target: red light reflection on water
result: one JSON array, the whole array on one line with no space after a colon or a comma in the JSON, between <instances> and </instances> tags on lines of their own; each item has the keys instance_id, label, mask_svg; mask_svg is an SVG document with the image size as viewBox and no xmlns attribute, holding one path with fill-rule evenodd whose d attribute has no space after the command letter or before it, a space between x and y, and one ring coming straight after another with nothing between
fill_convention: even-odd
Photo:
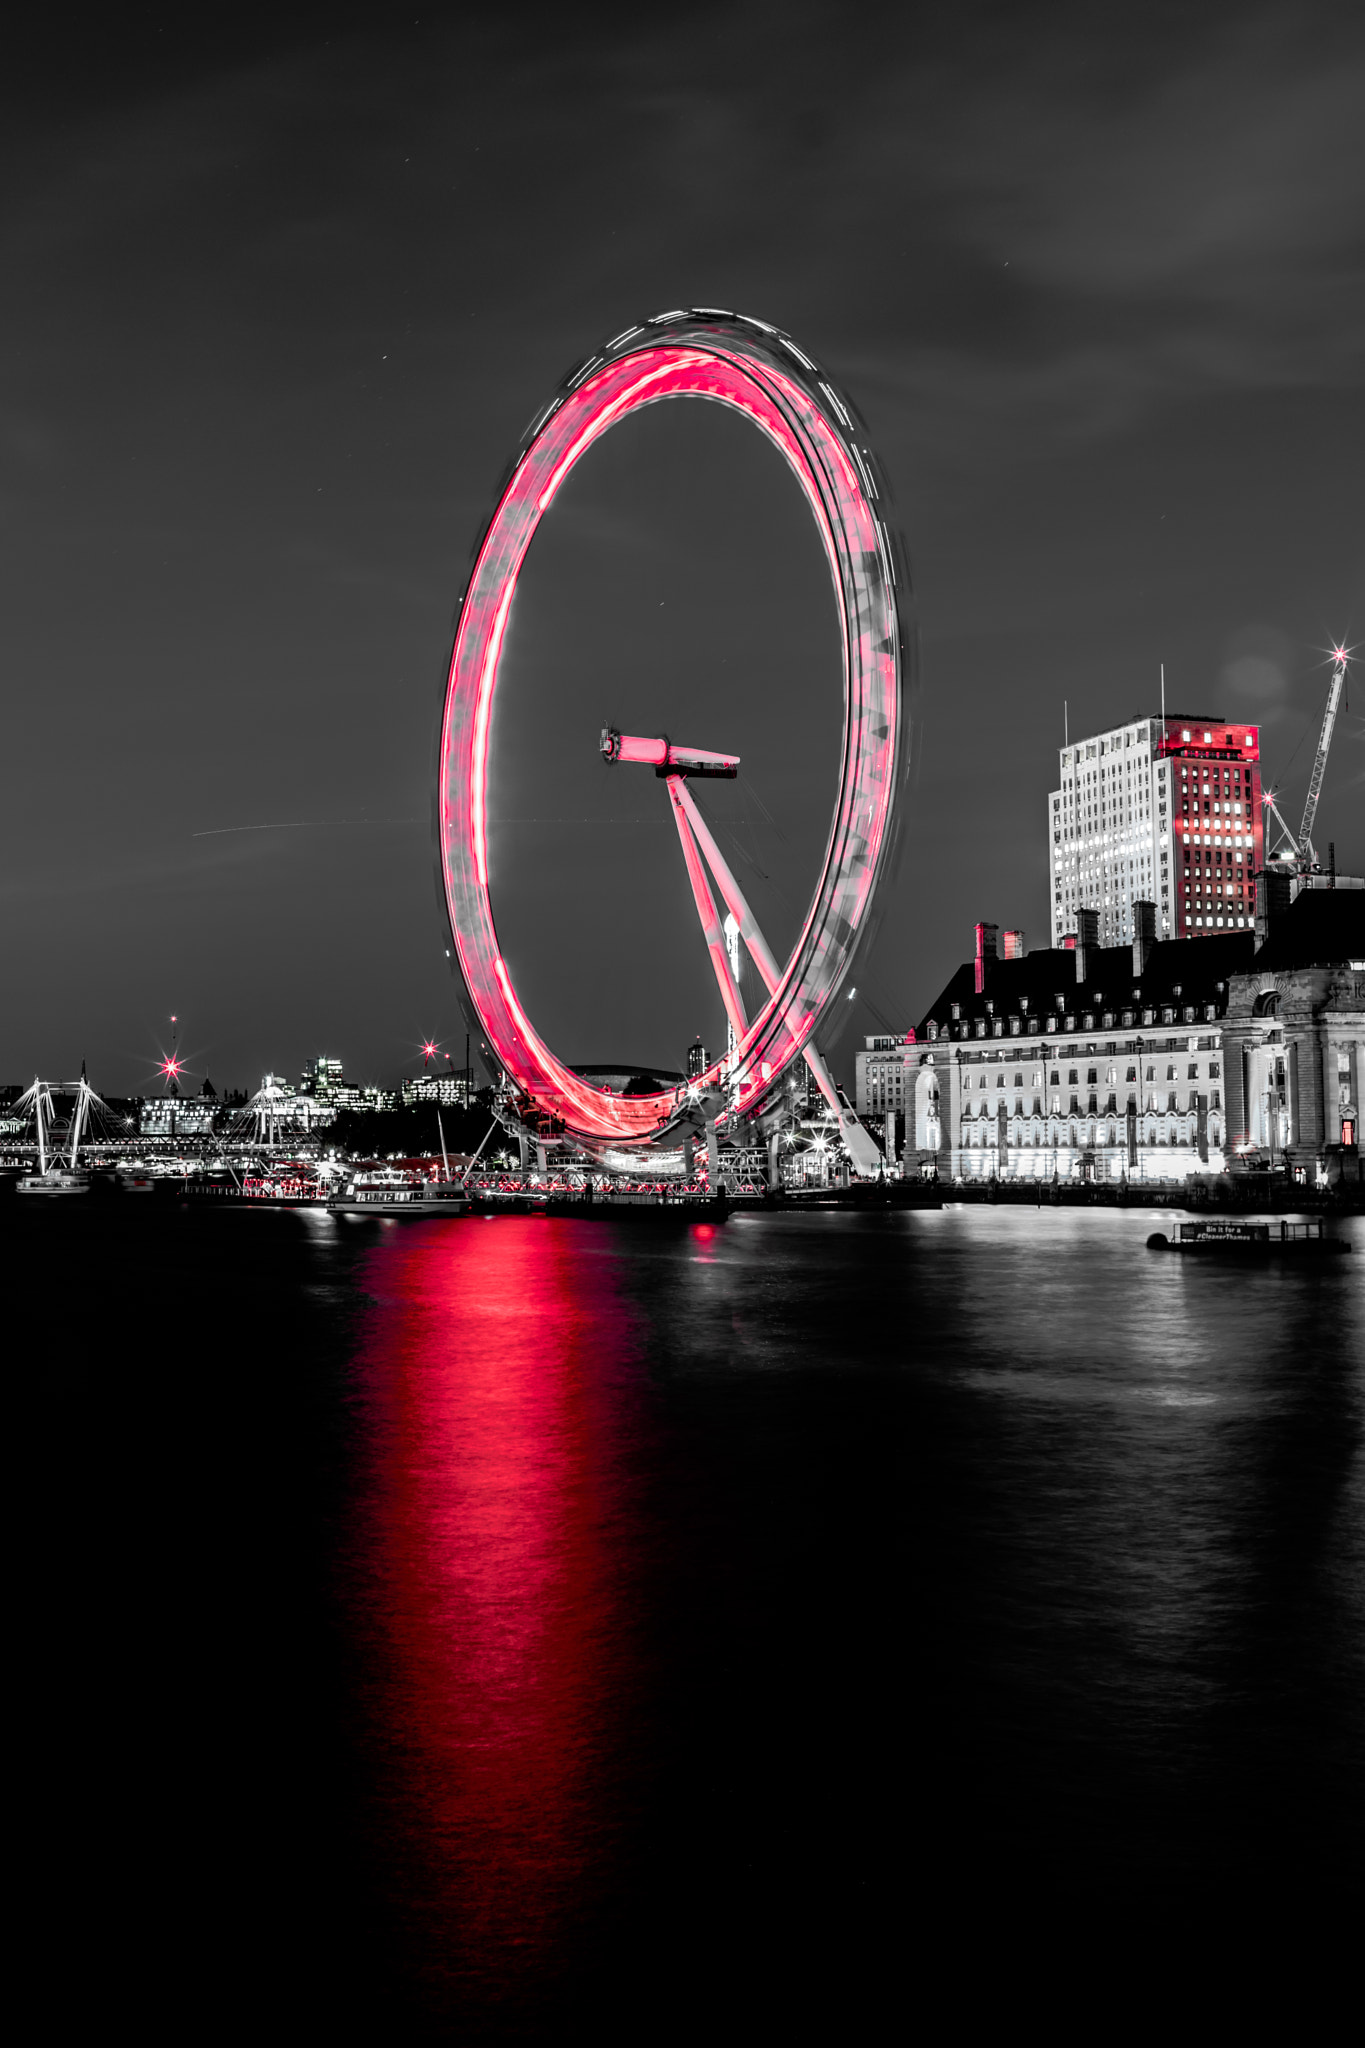
<instances>
[{"instance_id":1,"label":"red light reflection on water","mask_svg":"<svg viewBox=\"0 0 1365 2048\"><path fill-rule=\"evenodd\" d=\"M368 1263L365 1283L378 1298L359 1365L376 1433L370 1552L358 1559L362 1599L383 1648L377 1676L383 1822L391 1892L418 1933L422 1976L509 1978L532 1957L543 1971L602 1858L603 1779L614 1757L613 1703L625 1678L623 1490L616 1468L624 1365L633 1351L633 1316L613 1291L611 1258L591 1256L590 1226L507 1218L394 1230Z\"/></svg>"}]
</instances>

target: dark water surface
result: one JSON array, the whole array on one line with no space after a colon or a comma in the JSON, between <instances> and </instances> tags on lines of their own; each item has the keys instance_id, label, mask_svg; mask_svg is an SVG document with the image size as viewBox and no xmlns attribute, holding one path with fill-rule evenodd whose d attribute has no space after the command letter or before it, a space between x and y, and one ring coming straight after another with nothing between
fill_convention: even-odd
<instances>
[{"instance_id":1,"label":"dark water surface","mask_svg":"<svg viewBox=\"0 0 1365 2048\"><path fill-rule=\"evenodd\" d=\"M952 1209L936 1214L752 1216L716 1228L507 1218L394 1223L123 1203L4 1207L12 1333L11 1459L21 1518L17 1598L32 1623L24 1750L45 1818L31 1867L72 1961L115 2011L196 2038L206 2017L412 2038L551 2040L571 2028L642 2040L809 2022L832 2038L865 2039L887 2001L1053 2005L1101 1953L1135 1993L1181 1966L1244 1971L1249 1957L1335 1951L1359 1882L1365 1721L1365 1218L1351 1258L1235 1269L1147 1254L1145 1213Z\"/></svg>"}]
</instances>

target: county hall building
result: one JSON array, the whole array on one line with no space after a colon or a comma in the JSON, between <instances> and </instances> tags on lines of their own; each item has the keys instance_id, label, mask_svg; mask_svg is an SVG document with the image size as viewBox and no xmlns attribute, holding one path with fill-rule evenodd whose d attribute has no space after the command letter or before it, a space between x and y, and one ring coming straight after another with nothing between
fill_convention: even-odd
<instances>
[{"instance_id":1,"label":"county hall building","mask_svg":"<svg viewBox=\"0 0 1365 2048\"><path fill-rule=\"evenodd\" d=\"M927 1015L906 1036L872 1038L857 1056L857 1107L905 1175L964 1181L1000 1179L1178 1182L1206 1174L1276 1171L1305 1186L1360 1180L1359 1121L1365 1048L1365 889L1311 885L1262 901L1262 921L1160 941L1155 904L1133 904L1137 935L1130 944L1102 944L1096 910L1077 912L1079 932L1061 945L1025 953L1021 934L1011 933L1013 957L1002 957L993 925L977 926L975 958L959 968Z\"/></svg>"}]
</instances>

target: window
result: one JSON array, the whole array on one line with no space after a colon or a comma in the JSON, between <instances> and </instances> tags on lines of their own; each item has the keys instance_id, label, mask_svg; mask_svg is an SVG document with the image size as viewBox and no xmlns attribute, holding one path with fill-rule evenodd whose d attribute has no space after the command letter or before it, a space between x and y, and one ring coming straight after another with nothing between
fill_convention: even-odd
<instances>
[{"instance_id":1,"label":"window","mask_svg":"<svg viewBox=\"0 0 1365 2048\"><path fill-rule=\"evenodd\" d=\"M1055 1087L1059 1086L1059 1070L1052 1070L1050 1076L1050 1086Z\"/></svg>"},{"instance_id":2,"label":"window","mask_svg":"<svg viewBox=\"0 0 1365 2048\"><path fill-rule=\"evenodd\" d=\"M1192 1063L1188 1066L1187 1073L1187 1079L1195 1081L1198 1077L1199 1071L1197 1063Z\"/></svg>"},{"instance_id":3,"label":"window","mask_svg":"<svg viewBox=\"0 0 1365 2048\"><path fill-rule=\"evenodd\" d=\"M1074 1086L1078 1084L1078 1072L1074 1069L1070 1069L1068 1076L1068 1084Z\"/></svg>"},{"instance_id":4,"label":"window","mask_svg":"<svg viewBox=\"0 0 1365 2048\"><path fill-rule=\"evenodd\" d=\"M1168 1082L1174 1081L1176 1074L1176 1070L1174 1064L1169 1064L1167 1070L1166 1078Z\"/></svg>"},{"instance_id":5,"label":"window","mask_svg":"<svg viewBox=\"0 0 1365 2048\"><path fill-rule=\"evenodd\" d=\"M1135 1082L1137 1078L1137 1069L1133 1066L1129 1066L1126 1070L1126 1075L1125 1077L1128 1082Z\"/></svg>"},{"instance_id":6,"label":"window","mask_svg":"<svg viewBox=\"0 0 1365 2048\"><path fill-rule=\"evenodd\" d=\"M1220 1077L1220 1063L1215 1060L1210 1062L1209 1067L1209 1076L1212 1080Z\"/></svg>"},{"instance_id":7,"label":"window","mask_svg":"<svg viewBox=\"0 0 1365 2048\"><path fill-rule=\"evenodd\" d=\"M1088 1084L1093 1086L1097 1083L1098 1075L1096 1069L1088 1069L1087 1078Z\"/></svg>"}]
</instances>

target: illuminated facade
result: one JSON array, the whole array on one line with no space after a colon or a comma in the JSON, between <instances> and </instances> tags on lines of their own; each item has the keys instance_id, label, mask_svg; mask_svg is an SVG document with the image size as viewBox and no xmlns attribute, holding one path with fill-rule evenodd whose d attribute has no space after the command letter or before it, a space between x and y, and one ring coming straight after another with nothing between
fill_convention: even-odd
<instances>
[{"instance_id":1,"label":"illuminated facade","mask_svg":"<svg viewBox=\"0 0 1365 2048\"><path fill-rule=\"evenodd\" d=\"M1082 909L1097 911L1101 943L1130 944L1137 935L1133 907L1141 899L1157 905L1157 936L1167 938L1243 933L1254 928L1255 881L1264 853L1258 727L1187 715L1137 719L1060 750L1060 786L1049 795L1052 944L1078 932Z\"/></svg>"},{"instance_id":2,"label":"illuminated facade","mask_svg":"<svg viewBox=\"0 0 1365 2048\"><path fill-rule=\"evenodd\" d=\"M300 1083L300 1093L311 1097L323 1104L331 1102L337 1091L345 1090L343 1063L340 1059L320 1054L303 1072Z\"/></svg>"},{"instance_id":3,"label":"illuminated facade","mask_svg":"<svg viewBox=\"0 0 1365 2048\"><path fill-rule=\"evenodd\" d=\"M859 1117L880 1135L885 1158L890 1163L899 1157L922 1053L912 1034L909 1039L892 1035L867 1036L863 1049L855 1053L855 1107Z\"/></svg>"},{"instance_id":4,"label":"illuminated facade","mask_svg":"<svg viewBox=\"0 0 1365 2048\"><path fill-rule=\"evenodd\" d=\"M146 1099L142 1102L139 1117L139 1131L143 1137L179 1137L202 1136L212 1133L221 1104L210 1083L206 1081L199 1096L181 1098L177 1092Z\"/></svg>"},{"instance_id":5,"label":"illuminated facade","mask_svg":"<svg viewBox=\"0 0 1365 2048\"><path fill-rule=\"evenodd\" d=\"M996 957L993 926L978 926L976 958L960 968L915 1034L916 1073L907 1083L905 1170L950 1180L1011 1179L1168 1182L1222 1169L1229 1130L1222 1033L1232 974L1251 967L1255 936L1234 934L1232 946L1206 938L1165 945L1145 936L1129 946L1084 945L1043 949L1010 960Z\"/></svg>"},{"instance_id":6,"label":"illuminated facade","mask_svg":"<svg viewBox=\"0 0 1365 2048\"><path fill-rule=\"evenodd\" d=\"M905 1171L953 1180L1009 1179L1176 1182L1198 1175L1276 1169L1305 1186L1360 1180L1359 1125L1365 1044L1365 892L1305 891L1280 911L1259 948L1254 931L1194 935L1179 943L1142 937L1130 947L1089 945L1038 950L1018 960L996 958L991 925L978 926L978 956L962 966L904 1047L875 1055L896 1062L906 1124Z\"/></svg>"},{"instance_id":7,"label":"illuminated facade","mask_svg":"<svg viewBox=\"0 0 1365 2048\"><path fill-rule=\"evenodd\" d=\"M403 1107L433 1102L440 1106L463 1106L468 1100L468 1085L463 1075L437 1074L403 1079L400 1085L400 1096Z\"/></svg>"}]
</instances>

